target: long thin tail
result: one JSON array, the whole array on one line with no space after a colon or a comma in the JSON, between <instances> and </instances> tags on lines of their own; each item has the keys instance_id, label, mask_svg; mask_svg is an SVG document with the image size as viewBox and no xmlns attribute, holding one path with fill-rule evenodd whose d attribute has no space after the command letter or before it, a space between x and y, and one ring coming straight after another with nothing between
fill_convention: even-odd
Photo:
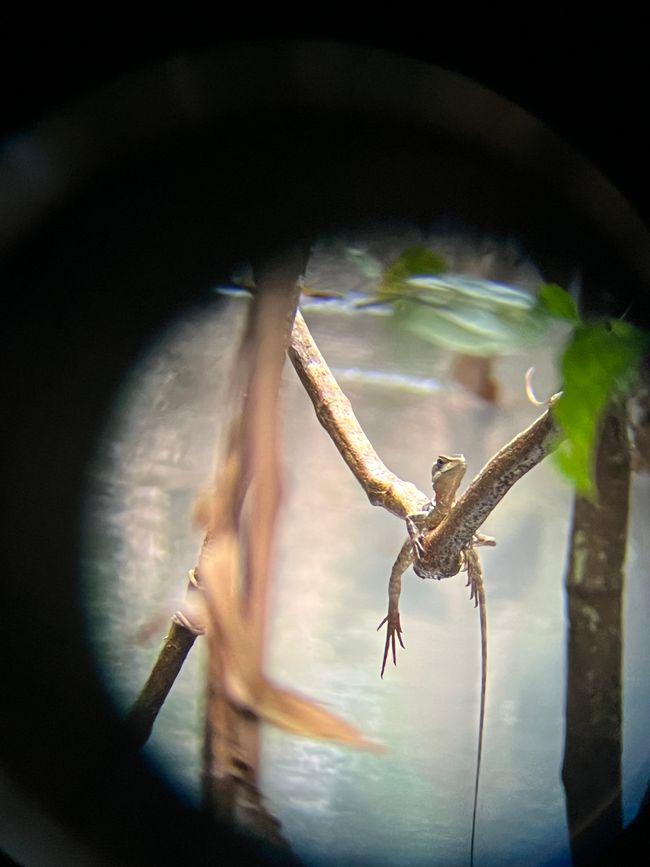
<instances>
[{"instance_id":1,"label":"long thin tail","mask_svg":"<svg viewBox=\"0 0 650 867\"><path fill-rule=\"evenodd\" d=\"M475 593L478 604L479 611L481 638L481 686L478 743L473 808L470 854L470 867L473 867L478 796L480 772L482 754L486 696L487 652L487 624L486 603L482 572L479 562L475 582Z\"/></svg>"}]
</instances>

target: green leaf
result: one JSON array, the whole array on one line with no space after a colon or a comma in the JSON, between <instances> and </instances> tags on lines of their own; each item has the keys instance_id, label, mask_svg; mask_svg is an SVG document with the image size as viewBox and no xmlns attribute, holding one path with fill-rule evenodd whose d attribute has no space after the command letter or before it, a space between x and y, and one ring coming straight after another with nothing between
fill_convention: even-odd
<instances>
[{"instance_id":1,"label":"green leaf","mask_svg":"<svg viewBox=\"0 0 650 867\"><path fill-rule=\"evenodd\" d=\"M535 344L543 335L534 318L526 313L508 316L501 310L488 310L477 306L456 304L436 306L422 303L417 300L401 300L395 311L395 322L424 340L452 351L475 355L507 354Z\"/></svg>"},{"instance_id":2,"label":"green leaf","mask_svg":"<svg viewBox=\"0 0 650 867\"><path fill-rule=\"evenodd\" d=\"M555 283L542 283L539 288L539 304L541 309L553 317L563 319L576 324L580 323L580 319L575 301L567 291Z\"/></svg>"},{"instance_id":3,"label":"green leaf","mask_svg":"<svg viewBox=\"0 0 650 867\"><path fill-rule=\"evenodd\" d=\"M378 287L378 295L384 298L389 296L405 294L406 288L405 283L410 277L420 274L437 274L447 270L447 263L441 255L424 246L416 245L405 249L400 256L387 266Z\"/></svg>"},{"instance_id":4,"label":"green leaf","mask_svg":"<svg viewBox=\"0 0 650 867\"><path fill-rule=\"evenodd\" d=\"M459 307L468 306L489 310L498 315L517 315L522 311L532 311L535 307L535 298L528 292L518 288L482 278L464 275L446 273L441 275L417 275L408 279L405 285L410 297L435 306L450 305Z\"/></svg>"},{"instance_id":5,"label":"green leaf","mask_svg":"<svg viewBox=\"0 0 650 867\"><path fill-rule=\"evenodd\" d=\"M377 295L358 306L386 303L392 303L396 323L432 343L455 351L479 355L515 352L538 339L548 325L548 315L540 311L534 296L519 288L472 276L449 273L444 257L425 246L411 246L387 266L377 289Z\"/></svg>"},{"instance_id":6,"label":"green leaf","mask_svg":"<svg viewBox=\"0 0 650 867\"><path fill-rule=\"evenodd\" d=\"M632 382L641 359L649 344L649 336L628 323L614 321L577 326L562 358L561 365L564 387L562 396L554 407L555 416L566 436L566 441L556 453L556 461L561 470L573 481L580 492L590 496L594 495L594 465L595 447L601 413L612 398L628 389Z\"/></svg>"},{"instance_id":7,"label":"green leaf","mask_svg":"<svg viewBox=\"0 0 650 867\"><path fill-rule=\"evenodd\" d=\"M476 355L512 353L539 343L548 330L549 316L539 314L534 298L525 291L483 279L452 274L437 276L419 276L409 279L405 284L410 291L409 295L401 296L394 305L396 323L425 340L453 351Z\"/></svg>"}]
</instances>

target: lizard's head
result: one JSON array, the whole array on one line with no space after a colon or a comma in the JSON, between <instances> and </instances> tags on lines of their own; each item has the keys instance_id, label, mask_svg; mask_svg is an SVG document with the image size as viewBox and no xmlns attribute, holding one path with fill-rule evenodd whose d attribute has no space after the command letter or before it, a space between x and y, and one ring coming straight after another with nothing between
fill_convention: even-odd
<instances>
[{"instance_id":1,"label":"lizard's head","mask_svg":"<svg viewBox=\"0 0 650 867\"><path fill-rule=\"evenodd\" d=\"M432 484L436 497L437 502L446 500L453 501L457 489L466 471L466 460L463 454L457 454L453 455L439 455L437 460L434 464L432 470Z\"/></svg>"}]
</instances>

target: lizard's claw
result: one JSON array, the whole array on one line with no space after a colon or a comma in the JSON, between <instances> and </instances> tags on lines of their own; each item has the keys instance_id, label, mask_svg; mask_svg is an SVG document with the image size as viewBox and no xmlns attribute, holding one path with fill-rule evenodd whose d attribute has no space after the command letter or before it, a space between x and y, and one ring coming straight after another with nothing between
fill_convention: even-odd
<instances>
[{"instance_id":1,"label":"lizard's claw","mask_svg":"<svg viewBox=\"0 0 650 867\"><path fill-rule=\"evenodd\" d=\"M387 624L387 631L381 670L381 678L383 678L384 673L388 656L389 648L392 643L392 656L394 665L396 665L396 643L395 638L396 634L402 648L406 649L402 639L402 631L400 621L399 611L389 612L388 615L383 619L377 628L377 632L385 624Z\"/></svg>"},{"instance_id":2,"label":"lizard's claw","mask_svg":"<svg viewBox=\"0 0 650 867\"><path fill-rule=\"evenodd\" d=\"M470 588L470 601L474 598L474 605L475 609L478 605L477 583L470 570L468 568L468 578L467 582L465 586Z\"/></svg>"}]
</instances>

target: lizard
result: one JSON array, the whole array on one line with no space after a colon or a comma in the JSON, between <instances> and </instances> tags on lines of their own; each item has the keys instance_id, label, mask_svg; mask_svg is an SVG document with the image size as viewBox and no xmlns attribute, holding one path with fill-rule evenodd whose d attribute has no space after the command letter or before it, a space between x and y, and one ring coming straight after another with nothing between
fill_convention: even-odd
<instances>
[{"instance_id":1,"label":"lizard","mask_svg":"<svg viewBox=\"0 0 650 867\"><path fill-rule=\"evenodd\" d=\"M407 516L406 520L409 537L404 543L392 568L389 583L389 602L388 613L376 629L387 623L387 632L382 663L381 675L383 679L389 650L396 666L396 637L404 649L399 612L399 601L402 575L411 564L419 577L440 579L453 576L463 569L467 569L470 597L479 608L481 639L481 685L478 741L471 837L470 864L473 864L476 819L485 712L487 661L487 619L482 567L475 547L482 545L494 545L495 541L490 537L474 533L469 544L446 568L432 567L425 545L426 534L441 525L449 515L459 486L466 472L466 459L462 454L448 455L440 454L432 469L432 485L435 496L435 503L417 513Z\"/></svg>"},{"instance_id":2,"label":"lizard","mask_svg":"<svg viewBox=\"0 0 650 867\"><path fill-rule=\"evenodd\" d=\"M388 613L377 629L388 624L381 671L382 679L391 645L393 662L396 666L396 637L404 649L399 611L402 575L411 564L420 578L440 579L455 576L462 568L467 570L470 595L479 611L481 639L481 684L478 740L469 864L473 864L477 808L486 700L487 652L487 614L482 567L475 547L496 544L494 539L477 532L478 528L514 483L531 469L556 446L562 437L550 409L562 397L562 392L555 393L546 401L539 401L534 394L531 382L534 371L532 367L526 374L526 394L533 404L547 407L545 414L509 442L489 461L456 504L455 497L466 470L466 461L463 455L439 455L432 469L432 485L436 502L427 504L421 510L406 517L409 538L405 541L391 570Z\"/></svg>"},{"instance_id":3,"label":"lizard","mask_svg":"<svg viewBox=\"0 0 650 867\"><path fill-rule=\"evenodd\" d=\"M486 607L479 562L470 553L475 546L496 543L477 532L486 519L514 484L553 451L564 438L550 408L559 394L550 398L546 411L527 428L516 435L491 458L456 503L454 498L466 468L463 455L439 456L431 476L437 503L433 507L425 493L391 473L381 460L364 433L351 407L313 341L299 310L295 318L289 351L289 356L314 406L318 418L366 494L371 504L382 507L406 522L409 534L392 568L389 584L389 612L377 629L388 623L382 667L382 678L391 644L393 661L396 665L396 637L404 648L398 607L402 575L413 562L417 575L439 579L456 575L464 564L481 614L483 670L481 722L484 716L487 649ZM477 792L482 736L479 732L479 756L477 762Z\"/></svg>"}]
</instances>

